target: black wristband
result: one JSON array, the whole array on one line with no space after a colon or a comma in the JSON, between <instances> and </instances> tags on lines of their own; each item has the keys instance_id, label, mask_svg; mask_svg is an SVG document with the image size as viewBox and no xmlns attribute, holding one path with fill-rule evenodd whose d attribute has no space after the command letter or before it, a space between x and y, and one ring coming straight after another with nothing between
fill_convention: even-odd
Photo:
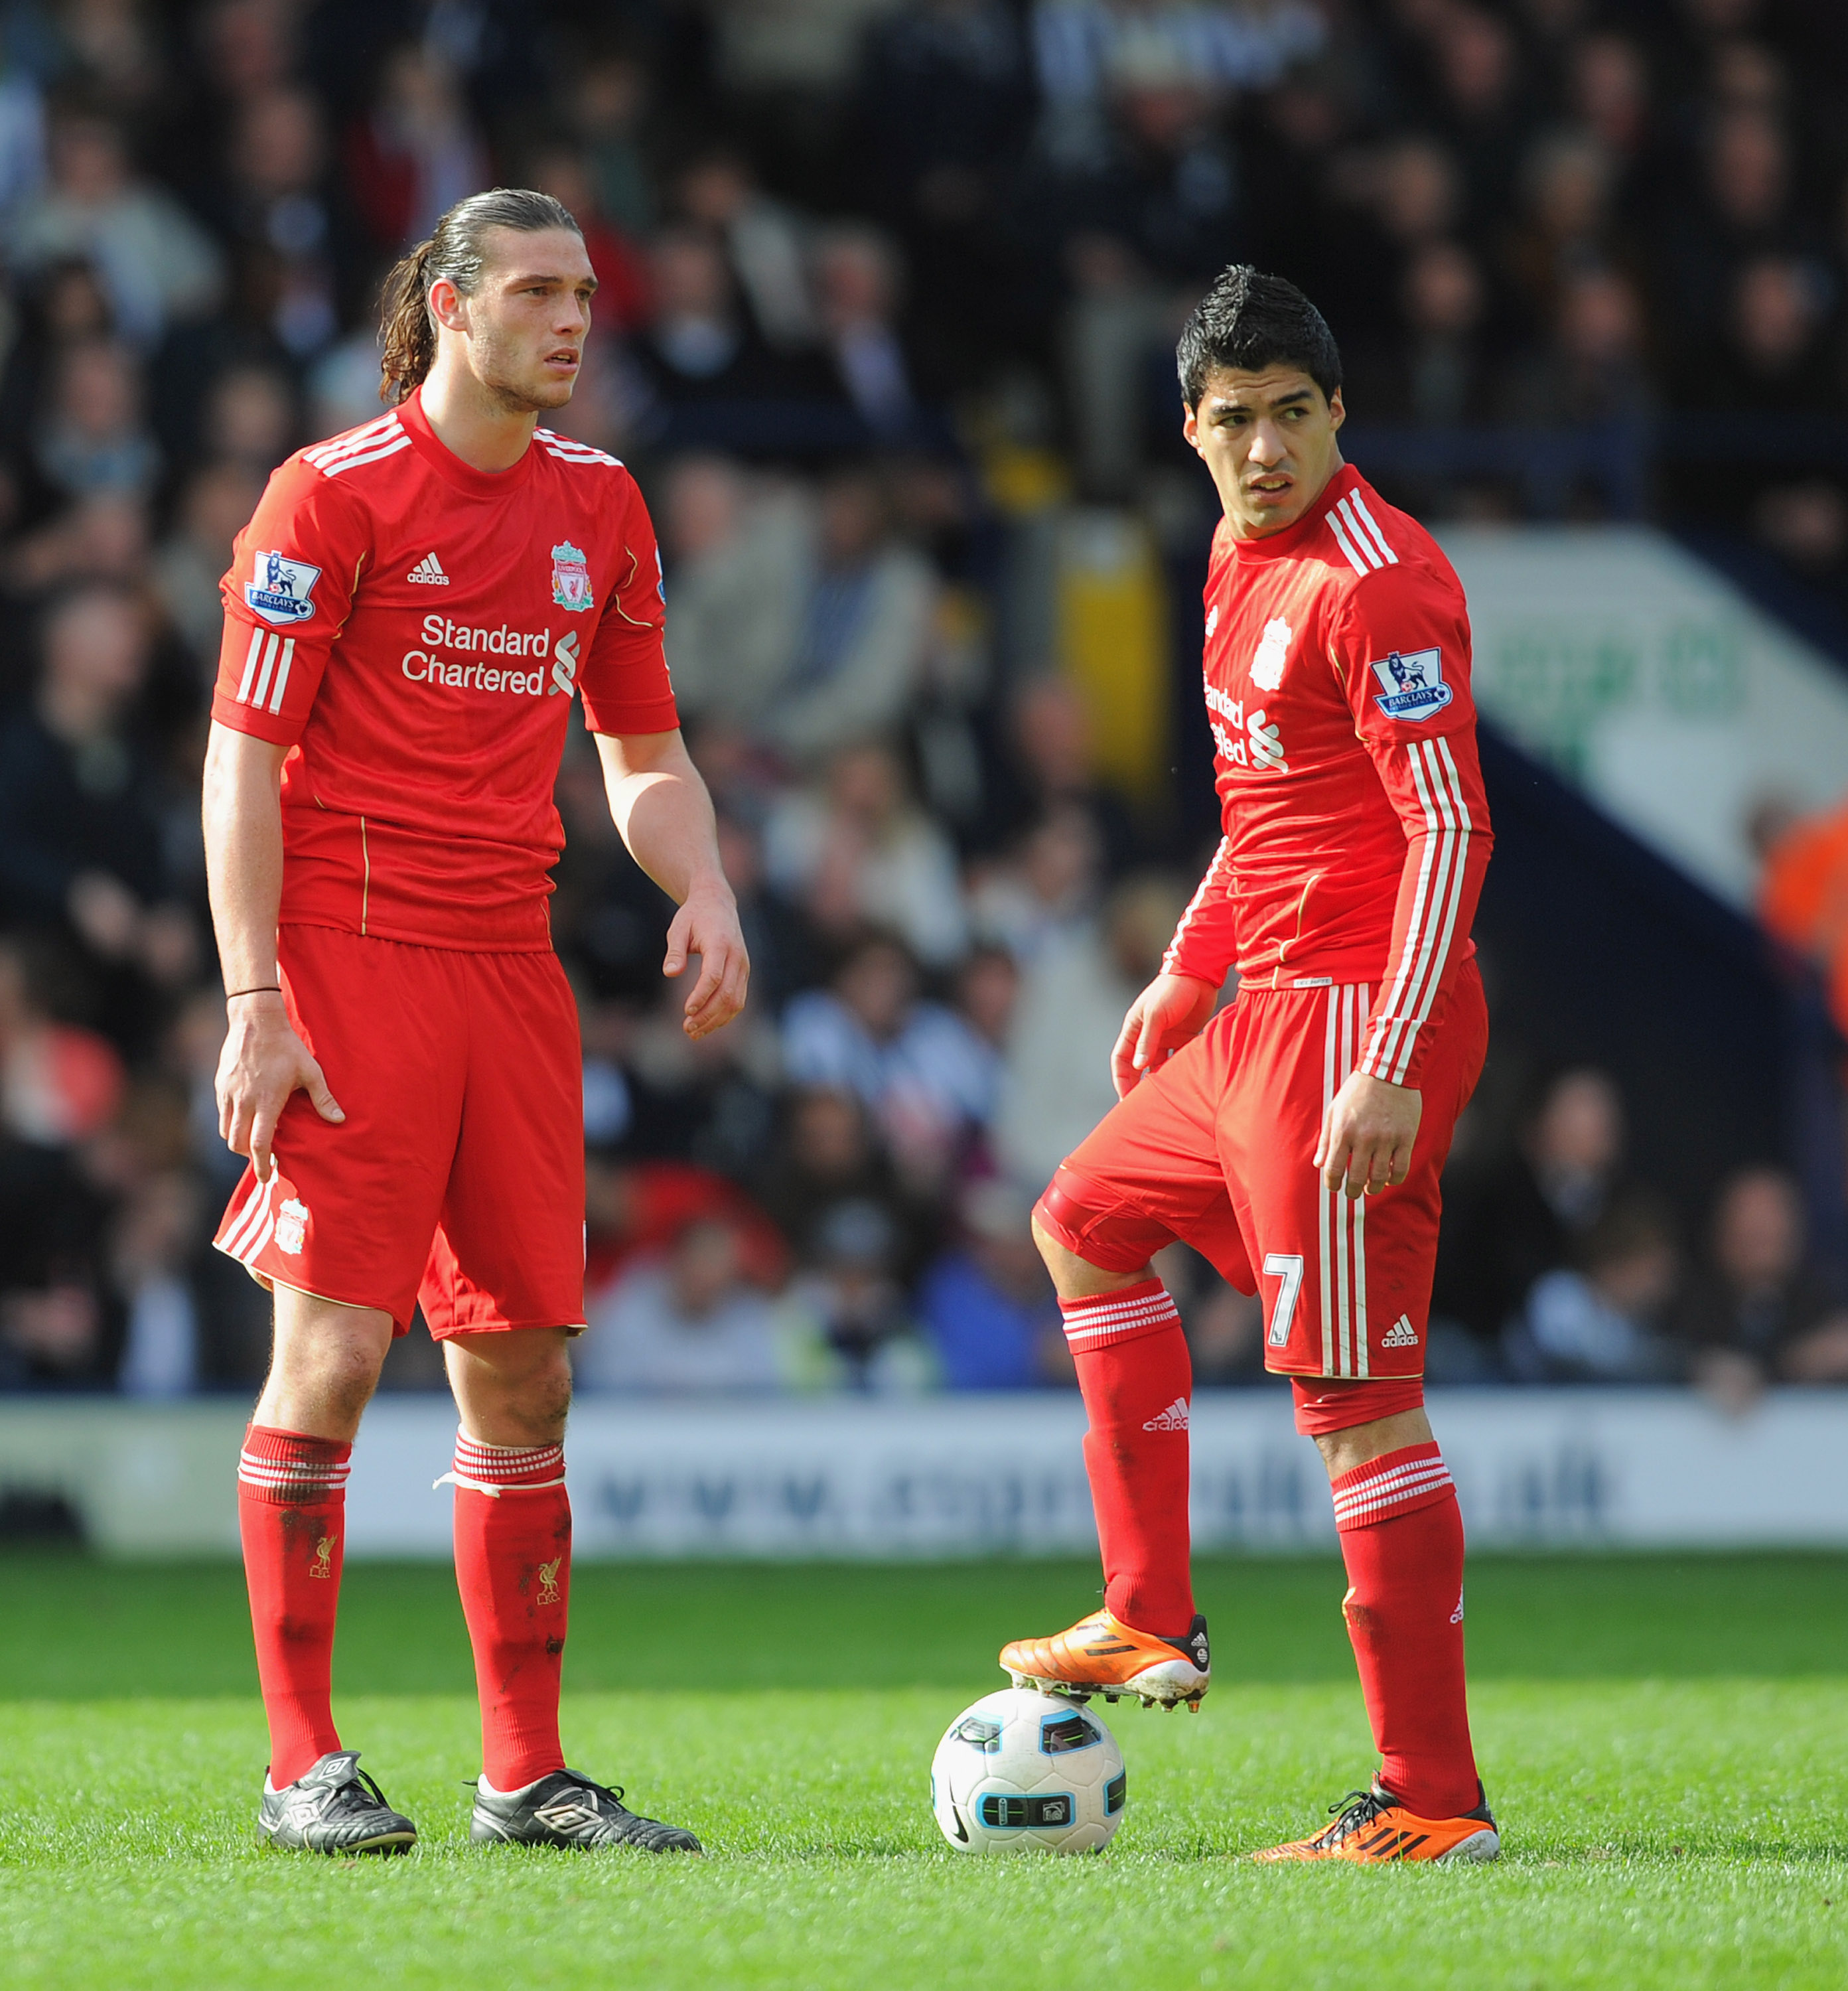
<instances>
[{"instance_id":1,"label":"black wristband","mask_svg":"<svg viewBox=\"0 0 1848 1991\"><path fill-rule=\"evenodd\" d=\"M278 985L260 985L255 987L235 992L229 992L225 999L227 1002L252 993L265 992L283 992Z\"/></svg>"}]
</instances>

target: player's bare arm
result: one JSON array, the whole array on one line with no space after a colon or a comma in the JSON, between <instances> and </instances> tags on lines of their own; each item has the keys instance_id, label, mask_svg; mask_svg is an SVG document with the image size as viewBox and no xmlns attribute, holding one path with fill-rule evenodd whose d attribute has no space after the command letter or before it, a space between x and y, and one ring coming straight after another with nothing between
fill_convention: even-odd
<instances>
[{"instance_id":1,"label":"player's bare arm","mask_svg":"<svg viewBox=\"0 0 1848 1991\"><path fill-rule=\"evenodd\" d=\"M227 999L228 1031L215 1082L221 1135L233 1152L249 1156L259 1180L267 1183L272 1172L271 1145L277 1119L294 1091L303 1089L324 1119L344 1120L319 1066L291 1025L281 991L277 955L277 923L282 887L283 836L280 799L281 772L288 749L213 723L204 769L202 816L209 897Z\"/></svg>"},{"instance_id":2,"label":"player's bare arm","mask_svg":"<svg viewBox=\"0 0 1848 1991\"><path fill-rule=\"evenodd\" d=\"M690 958L698 956L701 971L685 1002L683 1026L689 1037L703 1038L729 1023L743 1009L748 989L749 963L734 899L720 861L712 804L704 784L678 730L655 735L596 736L612 818L638 865L680 905L669 933L663 973L672 978L682 974Z\"/></svg>"},{"instance_id":3,"label":"player's bare arm","mask_svg":"<svg viewBox=\"0 0 1848 1991\"><path fill-rule=\"evenodd\" d=\"M1119 1099L1198 1034L1213 1014L1218 990L1202 978L1190 975L1164 972L1158 975L1138 996L1128 1010L1111 1057L1111 1077Z\"/></svg>"},{"instance_id":4,"label":"player's bare arm","mask_svg":"<svg viewBox=\"0 0 1848 1991\"><path fill-rule=\"evenodd\" d=\"M1417 1089L1397 1085L1356 1070L1346 1080L1325 1112L1314 1161L1329 1189L1354 1198L1404 1183L1409 1175L1413 1149L1422 1114L1422 1095Z\"/></svg>"}]
</instances>

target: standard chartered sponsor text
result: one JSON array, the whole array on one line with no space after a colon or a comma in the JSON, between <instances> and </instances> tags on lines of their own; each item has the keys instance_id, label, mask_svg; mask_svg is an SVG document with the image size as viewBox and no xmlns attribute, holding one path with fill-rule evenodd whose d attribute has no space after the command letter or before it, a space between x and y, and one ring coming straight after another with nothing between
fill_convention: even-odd
<instances>
[{"instance_id":1,"label":"standard chartered sponsor text","mask_svg":"<svg viewBox=\"0 0 1848 1991\"><path fill-rule=\"evenodd\" d=\"M493 628L461 625L434 613L424 618L421 634L431 651L414 649L406 652L400 665L403 675L412 682L520 696L539 696L546 691L546 673L543 667L528 670L503 668L481 662L465 662L432 654L436 649L486 653L495 656L544 659L554 650L550 630L523 631L504 624ZM566 662L565 682L557 687L569 692L577 646L572 631L566 639L573 654Z\"/></svg>"}]
</instances>

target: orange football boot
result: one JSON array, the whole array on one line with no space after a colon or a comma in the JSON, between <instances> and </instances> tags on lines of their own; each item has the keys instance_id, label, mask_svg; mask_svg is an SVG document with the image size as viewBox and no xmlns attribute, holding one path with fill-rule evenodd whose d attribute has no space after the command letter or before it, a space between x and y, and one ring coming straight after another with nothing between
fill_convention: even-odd
<instances>
[{"instance_id":1,"label":"orange football boot","mask_svg":"<svg viewBox=\"0 0 1848 1991\"><path fill-rule=\"evenodd\" d=\"M1160 1704L1169 1711L1183 1702L1195 1712L1210 1681L1210 1649L1205 1618L1196 1614L1184 1639L1170 1639L1132 1629L1105 1609L1050 1638L1012 1641L1001 1651L999 1661L1016 1685L1082 1700L1098 1693L1112 1703L1125 1697L1138 1699L1145 1707Z\"/></svg>"},{"instance_id":2,"label":"orange football boot","mask_svg":"<svg viewBox=\"0 0 1848 1991\"><path fill-rule=\"evenodd\" d=\"M1485 1802L1463 1816L1436 1820L1417 1816L1377 1784L1370 1792L1354 1792L1329 1809L1335 1822L1310 1838L1264 1849L1250 1856L1259 1862L1292 1862L1337 1858L1363 1864L1400 1861L1488 1861L1499 1857L1499 1829Z\"/></svg>"}]
</instances>

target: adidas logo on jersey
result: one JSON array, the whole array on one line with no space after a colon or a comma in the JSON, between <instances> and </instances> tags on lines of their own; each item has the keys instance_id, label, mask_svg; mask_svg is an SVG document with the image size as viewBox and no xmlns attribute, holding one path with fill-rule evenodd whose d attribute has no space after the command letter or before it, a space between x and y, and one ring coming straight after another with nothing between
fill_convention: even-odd
<instances>
[{"instance_id":1,"label":"adidas logo on jersey","mask_svg":"<svg viewBox=\"0 0 1848 1991\"><path fill-rule=\"evenodd\" d=\"M1144 1424L1142 1428L1148 1431L1186 1431L1189 1428L1189 1405L1186 1397L1177 1397L1172 1404Z\"/></svg>"},{"instance_id":2,"label":"adidas logo on jersey","mask_svg":"<svg viewBox=\"0 0 1848 1991\"><path fill-rule=\"evenodd\" d=\"M409 582L437 585L450 585L450 577L445 573L434 550L430 553L411 570L406 577Z\"/></svg>"},{"instance_id":3,"label":"adidas logo on jersey","mask_svg":"<svg viewBox=\"0 0 1848 1991\"><path fill-rule=\"evenodd\" d=\"M1418 1341L1418 1335L1407 1315L1402 1314L1398 1319L1382 1336L1380 1345L1383 1349L1415 1346Z\"/></svg>"}]
</instances>

